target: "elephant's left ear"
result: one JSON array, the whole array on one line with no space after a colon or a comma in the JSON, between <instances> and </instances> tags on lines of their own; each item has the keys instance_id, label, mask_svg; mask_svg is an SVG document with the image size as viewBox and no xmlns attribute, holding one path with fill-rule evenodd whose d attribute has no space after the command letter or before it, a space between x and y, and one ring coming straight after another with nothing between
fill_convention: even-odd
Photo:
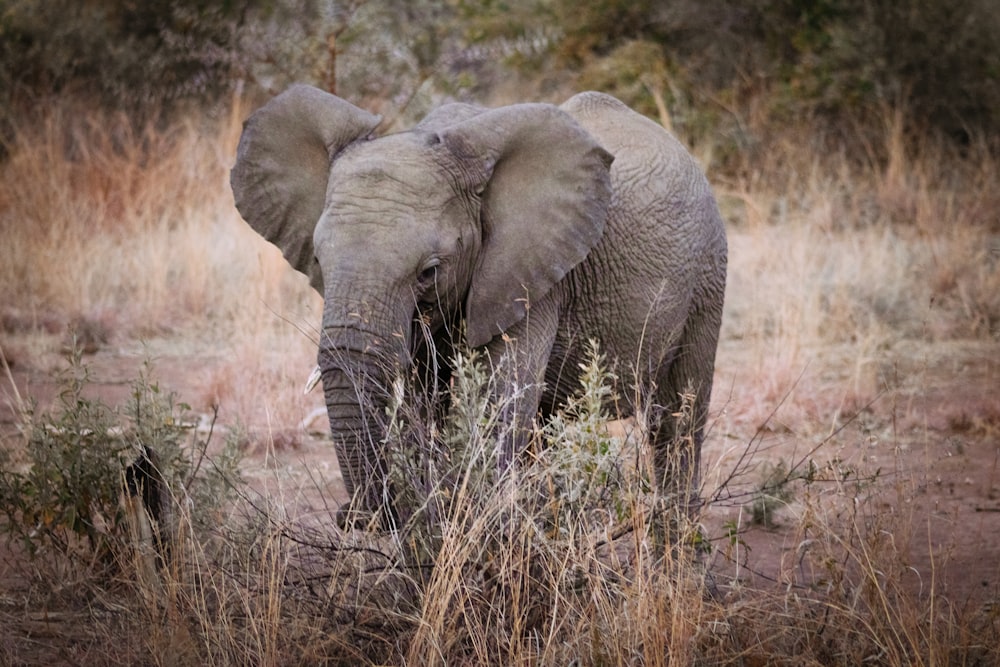
<instances>
[{"instance_id":1,"label":"elephant's left ear","mask_svg":"<svg viewBox=\"0 0 1000 667\"><path fill-rule=\"evenodd\" d=\"M248 224L266 239L278 247L292 266L309 277L312 287L323 293L322 276L314 257L313 234L315 226L323 211L331 162L345 147L368 136L382 119L336 96L307 85L295 85L271 100L247 118L239 144L236 161L231 173L231 184L237 208Z\"/></svg>"},{"instance_id":2,"label":"elephant's left ear","mask_svg":"<svg viewBox=\"0 0 1000 667\"><path fill-rule=\"evenodd\" d=\"M470 286L466 305L467 335L470 346L481 346L524 317L531 303L539 300L575 266L581 262L603 235L611 194L609 167L613 159L584 128L559 108L545 104L520 104L487 111L438 132L442 141L472 176L473 187L482 188L483 250Z\"/></svg>"}]
</instances>

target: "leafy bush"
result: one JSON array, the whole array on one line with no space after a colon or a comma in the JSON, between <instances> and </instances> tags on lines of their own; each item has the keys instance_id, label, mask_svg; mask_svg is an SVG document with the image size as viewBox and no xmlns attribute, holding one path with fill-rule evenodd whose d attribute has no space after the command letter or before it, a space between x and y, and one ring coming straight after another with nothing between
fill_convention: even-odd
<instances>
[{"instance_id":1,"label":"leafy bush","mask_svg":"<svg viewBox=\"0 0 1000 667\"><path fill-rule=\"evenodd\" d=\"M70 0L0 0L0 97L4 113L31 114L40 102L54 95L82 97L87 103L123 112L140 126L147 120L157 121L192 106L212 108L234 91L274 93L294 82L307 82L354 99L375 98L379 104L394 98L403 107L431 77L445 91L463 87L458 78L444 71L458 40L454 6L445 1L361 0L333 3L316 0L236 0L220 3L181 0L77 2Z\"/></svg>"},{"instance_id":2,"label":"leafy bush","mask_svg":"<svg viewBox=\"0 0 1000 667\"><path fill-rule=\"evenodd\" d=\"M313 0L240 0L216 4L177 0L138 3L122 0L93 3L0 0L0 88L9 107L31 108L44 93L96 95L105 106L154 118L187 102L212 104L241 81L271 93L295 81L309 81L348 97L397 110L419 97L418 107L432 106L436 98L469 89L499 59L534 77L606 90L646 113L664 115L664 103L685 131L704 132L703 125L721 126L730 114L764 113L780 126L789 119L818 116L846 137L843 121L857 121L876 132L885 107L903 107L918 124L964 142L994 136L1000 128L1000 52L994 46L1000 23L993 0L874 0L683 0L676 2L605 0L583 5L573 0L510 0L472 5L441 0L354 0L333 5Z\"/></svg>"},{"instance_id":3,"label":"leafy bush","mask_svg":"<svg viewBox=\"0 0 1000 667\"><path fill-rule=\"evenodd\" d=\"M0 532L22 544L30 556L84 557L110 565L133 539L122 505L128 467L147 449L155 453L156 471L165 485L160 529L165 535L172 528L166 524L182 507L199 528L213 528L215 511L231 500L238 481L239 454L234 441L229 441L218 456L208 462L207 451L211 437L202 440L181 415L191 409L151 380L149 364L133 383L130 403L115 409L84 395L92 376L81 360L80 350L74 350L69 367L60 373L61 392L54 410L39 412L34 404L26 406L22 428L25 446L22 461L9 451L0 449ZM161 508L146 508L155 515Z\"/></svg>"},{"instance_id":4,"label":"leafy bush","mask_svg":"<svg viewBox=\"0 0 1000 667\"><path fill-rule=\"evenodd\" d=\"M915 0L903 3L891 1L829 0L809 3L765 3L763 9L782 8L775 23L765 23L770 43L783 45L782 49L771 48L778 66L774 73L785 92L780 98L793 114L803 109L841 116L845 113L879 114L884 106L901 107L919 123L965 142L1000 130L1000 51L996 47L996 35L1000 28L1000 16L991 0L962 0L956 3L939 0ZM785 29L789 38L783 43L778 39Z\"/></svg>"},{"instance_id":5,"label":"leafy bush","mask_svg":"<svg viewBox=\"0 0 1000 667\"><path fill-rule=\"evenodd\" d=\"M583 6L573 0L553 0L543 3L512 1L485 4L484 15L473 18L480 40L526 34L548 27L550 49L539 57L515 61L525 71L562 69L582 87L595 87L621 97L626 103L652 116L657 94L663 94L680 129L698 139L704 132L705 114L715 133L732 114L738 123L761 113L780 127L795 119L819 117L843 140L860 126L876 134L886 107L903 108L922 130L931 129L963 142L996 136L1000 128L1000 51L995 46L1000 20L993 0L913 0L901 3L894 0L683 0L675 2L604 0Z\"/></svg>"},{"instance_id":6,"label":"leafy bush","mask_svg":"<svg viewBox=\"0 0 1000 667\"><path fill-rule=\"evenodd\" d=\"M50 546L65 556L79 547L78 538L85 538L90 552L99 552L108 550L108 539L121 534L118 518L118 504L121 494L123 471L132 448L117 436L113 412L101 403L85 399L81 393L89 380L87 369L77 365L64 373L61 379L63 386L57 413L36 415L32 406L25 415L26 454L28 469L23 472L17 471L11 452L0 450L0 506L5 516L0 528L23 544L32 556Z\"/></svg>"},{"instance_id":7,"label":"leafy bush","mask_svg":"<svg viewBox=\"0 0 1000 667\"><path fill-rule=\"evenodd\" d=\"M509 423L502 417L519 397L518 392L496 398L496 376L476 352L457 353L448 400L451 407L438 424L427 417L435 411L402 406L403 392L397 392L397 402L389 408L390 482L396 496L396 508L406 540L424 545L423 557L435 559L441 540L442 525L506 512L513 516L529 516L548 540L567 540L580 532L630 522L637 503L651 502L653 495L648 473L641 470L633 442L627 449L624 438L609 434L607 426L615 399L612 387L614 376L607 371L605 359L593 341L582 369L581 385L568 404L535 434L532 452L510 477L496 478L500 449L509 436ZM497 526L508 522L511 517L496 516ZM502 499L508 492L513 494L507 502Z\"/></svg>"},{"instance_id":8,"label":"leafy bush","mask_svg":"<svg viewBox=\"0 0 1000 667\"><path fill-rule=\"evenodd\" d=\"M546 480L545 489L547 495L545 521L550 527L548 533L568 537L567 527L590 523L597 519L598 524L629 522L636 499L634 493L651 494L652 485L647 475L641 475L633 443L632 471L626 471L628 449L623 438L609 434L607 423L614 418L608 411L616 399L612 386L615 378L607 369L607 362L595 341L591 341L587 360L582 366L581 386L565 407L546 424L543 432L544 446L537 454L535 462L539 478Z\"/></svg>"},{"instance_id":9,"label":"leafy bush","mask_svg":"<svg viewBox=\"0 0 1000 667\"><path fill-rule=\"evenodd\" d=\"M94 96L107 107L154 118L186 101L210 102L230 87L229 75L240 63L240 45L237 39L241 20L251 2L204 3L187 0L160 0L140 3L118 0L96 3L82 3L69 0L0 0L0 90L6 91L6 104L24 101L24 96L37 104L35 96L49 93Z\"/></svg>"}]
</instances>

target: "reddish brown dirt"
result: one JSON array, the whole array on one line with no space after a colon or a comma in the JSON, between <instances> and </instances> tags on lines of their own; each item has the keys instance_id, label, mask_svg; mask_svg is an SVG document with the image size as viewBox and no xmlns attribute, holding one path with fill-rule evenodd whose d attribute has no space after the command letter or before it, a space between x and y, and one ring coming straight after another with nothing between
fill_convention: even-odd
<instances>
[{"instance_id":1,"label":"reddish brown dirt","mask_svg":"<svg viewBox=\"0 0 1000 667\"><path fill-rule=\"evenodd\" d=\"M755 405L753 367L742 362L737 342L726 342L720 350L713 409L717 422L705 448L706 488L712 490L712 480L727 475L753 440L751 469L731 486L738 491L752 487L762 479L761 463L816 461L820 466L833 462L853 475L846 484L814 483L807 489L800 485L790 506L776 511L774 527L751 526L748 502L729 508L723 501L709 511L709 524L721 535L721 525L728 520L748 529L741 536L745 568L723 562L723 572L757 584L816 584L829 578L829 573L814 569L824 554L815 552L836 527L839 538L854 536L849 548L857 550L862 532L884 538L891 546L878 551L896 553L895 562L882 564L882 570L895 569L899 583L922 596L943 595L959 605L995 604L1000 598L1000 345L994 342L898 343L883 351L859 372L851 347L819 349L808 355L808 366L787 381L789 395L774 414L745 407ZM849 481L858 477L875 481L860 488ZM863 528L851 532L851 520ZM723 395L726 386L734 387L729 396Z\"/></svg>"}]
</instances>

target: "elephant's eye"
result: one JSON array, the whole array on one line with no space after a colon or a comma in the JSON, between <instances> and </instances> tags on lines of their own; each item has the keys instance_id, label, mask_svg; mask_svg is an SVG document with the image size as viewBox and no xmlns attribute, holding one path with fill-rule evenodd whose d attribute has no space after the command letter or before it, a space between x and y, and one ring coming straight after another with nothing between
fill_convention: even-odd
<instances>
[{"instance_id":1,"label":"elephant's eye","mask_svg":"<svg viewBox=\"0 0 1000 667\"><path fill-rule=\"evenodd\" d=\"M435 280L439 263L436 260L435 262L425 267L418 275L418 282L423 285L427 285L432 284Z\"/></svg>"}]
</instances>

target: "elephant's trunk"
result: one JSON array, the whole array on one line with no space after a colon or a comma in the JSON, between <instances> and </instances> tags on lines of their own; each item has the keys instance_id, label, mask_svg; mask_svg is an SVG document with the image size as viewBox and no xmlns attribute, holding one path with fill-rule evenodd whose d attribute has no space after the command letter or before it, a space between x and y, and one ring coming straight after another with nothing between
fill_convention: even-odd
<instances>
[{"instance_id":1,"label":"elephant's trunk","mask_svg":"<svg viewBox=\"0 0 1000 667\"><path fill-rule=\"evenodd\" d=\"M374 337L359 346L356 332L337 331L327 329L320 347L318 362L321 369L325 398L333 441L347 491L357 508L371 512L390 505L387 484L387 462L382 447L385 431L385 409L389 395L390 379L396 372L385 356L376 352L379 348ZM345 342L345 334L356 340Z\"/></svg>"}]
</instances>

